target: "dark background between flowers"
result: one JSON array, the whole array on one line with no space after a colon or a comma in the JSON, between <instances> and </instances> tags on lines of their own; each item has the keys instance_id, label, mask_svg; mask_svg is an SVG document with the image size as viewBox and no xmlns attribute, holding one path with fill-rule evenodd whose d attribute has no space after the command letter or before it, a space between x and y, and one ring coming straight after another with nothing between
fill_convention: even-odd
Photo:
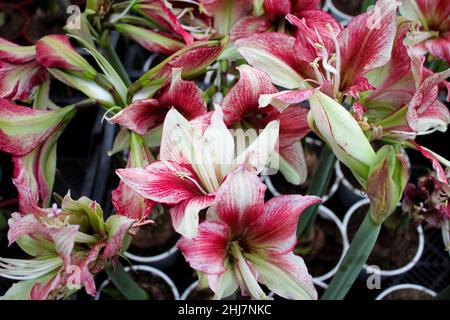
<instances>
[{"instance_id":1,"label":"dark background between flowers","mask_svg":"<svg viewBox=\"0 0 450 320\"><path fill-rule=\"evenodd\" d=\"M120 157L107 155L107 151L111 149L118 128L102 120L104 111L98 108L80 110L60 138L58 144L58 157L55 187L55 192L64 196L69 189L75 199L83 195L99 201L106 215L114 211L111 202L111 191L118 185L118 179L114 172L115 168L122 166ZM450 261L448 253L444 249L440 230L425 229L425 248L421 260L409 271L401 275L382 279L382 290L396 284L405 283L419 284L438 292L446 287L450 282ZM136 80L141 75L144 63L151 54L132 42L122 38L115 37L116 48L132 80ZM15 211L17 204L17 195L11 180L13 166L9 155L0 152L0 210L7 214ZM31 44L34 40L29 33L30 24L38 6L50 1L0 1L0 12L6 7L20 7L20 11L26 15L23 21L22 31L11 40L21 44ZM181 294L195 279L195 273L179 254L177 261L173 266L163 270L175 283ZM437 152L446 158L450 158L449 142L450 132L438 133L417 138L418 142ZM57 104L63 106L83 99L82 95L74 90L54 81L52 85L52 99ZM366 276L363 271L346 298L347 299L367 300L375 297L381 290L368 290L366 286ZM40 31L42 36L47 33L62 32L61 28L67 18L66 13L62 12L47 23ZM0 230L0 256L23 257L23 255L14 244L8 249L4 230ZM342 220L348 208L339 201L335 194L326 204ZM420 168L430 166L429 162L417 153L408 152L415 173ZM12 285L10 281L0 278L0 296ZM9 36L5 26L0 26L0 37ZM77 299L89 299L82 289L77 295ZM97 276L98 286L107 276L102 273ZM72 1L73 4L83 5L84 0ZM266 197L272 197L268 189ZM85 52L80 51L89 60ZM412 175L411 180L418 178Z\"/></svg>"}]
</instances>

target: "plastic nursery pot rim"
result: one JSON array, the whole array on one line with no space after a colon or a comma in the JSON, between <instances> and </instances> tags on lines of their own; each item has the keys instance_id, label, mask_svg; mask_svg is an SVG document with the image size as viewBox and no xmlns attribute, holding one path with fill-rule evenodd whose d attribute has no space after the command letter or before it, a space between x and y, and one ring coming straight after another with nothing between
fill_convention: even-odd
<instances>
[{"instance_id":1,"label":"plastic nursery pot rim","mask_svg":"<svg viewBox=\"0 0 450 320\"><path fill-rule=\"evenodd\" d=\"M313 278L313 283L318 286L324 289L327 289L329 285L324 282ZM273 298L276 293L272 291L267 295L269 298Z\"/></svg>"},{"instance_id":2,"label":"plastic nursery pot rim","mask_svg":"<svg viewBox=\"0 0 450 320\"><path fill-rule=\"evenodd\" d=\"M147 265L135 265L131 267L129 266L125 267L124 269L127 273L131 269L134 271L145 271L153 274L160 277L161 278L168 284L171 289L172 292L175 300L180 300L180 297L179 292L176 286L170 278L163 272L162 271ZM104 280L97 291L97 293L95 297L95 300L99 300L102 292L105 287L111 282L110 278L109 278L105 280Z\"/></svg>"},{"instance_id":3,"label":"plastic nursery pot rim","mask_svg":"<svg viewBox=\"0 0 450 320\"><path fill-rule=\"evenodd\" d=\"M335 167L335 178L328 193L326 194L321 198L323 203L327 201L335 194L339 187L341 180L341 176L338 175ZM266 175L262 177L269 190L272 194L274 197L283 195L276 189L271 180L270 176ZM321 141L311 138L308 137L305 139L306 143L313 144L319 146L323 145ZM286 183L288 183L287 180Z\"/></svg>"},{"instance_id":4,"label":"plastic nursery pot rim","mask_svg":"<svg viewBox=\"0 0 450 320\"><path fill-rule=\"evenodd\" d=\"M338 269L340 264L344 257L348 249L348 241L345 240L346 236L345 235L345 231L344 226L335 213L328 208L322 205L320 205L318 209L318 213L321 218L330 220L335 223L338 229L342 239L342 250L341 255L338 261L335 266L331 270L324 274L313 278L314 283L319 283L328 279L334 276Z\"/></svg>"},{"instance_id":5,"label":"plastic nursery pot rim","mask_svg":"<svg viewBox=\"0 0 450 320\"><path fill-rule=\"evenodd\" d=\"M366 264L363 266L367 273L378 274L386 277L399 275L408 271L414 267L420 259L423 253L425 240L424 239L423 229L421 225L418 225L416 229L418 234L418 247L416 253L412 259L407 264L402 267L396 269L388 270L378 270L370 267ZM369 199L362 199L354 204L346 213L343 221L344 231L344 240L349 247L349 241L347 233L348 224L354 212L361 207L367 204L371 204Z\"/></svg>"},{"instance_id":6,"label":"plastic nursery pot rim","mask_svg":"<svg viewBox=\"0 0 450 320\"><path fill-rule=\"evenodd\" d=\"M333 0L326 0L326 2L325 6L328 9L335 15L340 19L342 19L341 23L344 25L348 23L354 16L349 15L337 9L333 2Z\"/></svg>"},{"instance_id":7,"label":"plastic nursery pot rim","mask_svg":"<svg viewBox=\"0 0 450 320\"><path fill-rule=\"evenodd\" d=\"M198 285L199 281L197 280L196 280L185 289L181 296L180 300L186 300L186 299L192 291L196 289Z\"/></svg>"},{"instance_id":8,"label":"plastic nursery pot rim","mask_svg":"<svg viewBox=\"0 0 450 320\"><path fill-rule=\"evenodd\" d=\"M178 248L177 248L176 244L168 250L160 254L153 256L141 256L133 254L128 251L125 252L125 256L130 259L136 262L143 263L154 263L165 260L166 259L172 256L178 252Z\"/></svg>"},{"instance_id":9,"label":"plastic nursery pot rim","mask_svg":"<svg viewBox=\"0 0 450 320\"><path fill-rule=\"evenodd\" d=\"M380 293L375 299L376 300L381 300L386 296L391 293L398 290L407 289L412 289L424 292L434 297L438 294L432 290L420 285L414 284L398 284L387 289Z\"/></svg>"}]
</instances>

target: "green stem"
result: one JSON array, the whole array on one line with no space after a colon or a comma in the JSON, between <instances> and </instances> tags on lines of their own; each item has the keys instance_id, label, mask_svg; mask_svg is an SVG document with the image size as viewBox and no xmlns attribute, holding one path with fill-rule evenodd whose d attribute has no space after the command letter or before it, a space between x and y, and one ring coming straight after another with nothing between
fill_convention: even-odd
<instances>
[{"instance_id":1,"label":"green stem","mask_svg":"<svg viewBox=\"0 0 450 320\"><path fill-rule=\"evenodd\" d=\"M113 263L110 262L106 267L106 271L111 280L120 292L129 300L148 300L149 298L147 292L136 284L132 277L124 269L120 262L117 263L117 270L114 270Z\"/></svg>"},{"instance_id":2,"label":"green stem","mask_svg":"<svg viewBox=\"0 0 450 320\"><path fill-rule=\"evenodd\" d=\"M337 272L330 283L322 298L324 300L342 300L346 295L361 271L363 266L371 252L376 242L381 228L381 224L377 224L370 218L370 208L364 220L360 226L351 243L350 247L341 263Z\"/></svg>"},{"instance_id":3,"label":"green stem","mask_svg":"<svg viewBox=\"0 0 450 320\"><path fill-rule=\"evenodd\" d=\"M336 160L336 158L333 153L329 147L325 145L321 153L320 159L316 170L316 174L313 178L310 184L306 193L309 195L314 195L319 197L323 197L327 191L331 178ZM301 215L298 227L297 232L298 237L302 237L309 232L314 224L318 209L319 205L315 205L310 207Z\"/></svg>"},{"instance_id":4,"label":"green stem","mask_svg":"<svg viewBox=\"0 0 450 320\"><path fill-rule=\"evenodd\" d=\"M113 67L119 75L126 85L128 88L131 84L131 82L129 77L125 69L116 52L112 47L108 37L108 39L104 41L103 41L102 45L103 51L103 53Z\"/></svg>"}]
</instances>

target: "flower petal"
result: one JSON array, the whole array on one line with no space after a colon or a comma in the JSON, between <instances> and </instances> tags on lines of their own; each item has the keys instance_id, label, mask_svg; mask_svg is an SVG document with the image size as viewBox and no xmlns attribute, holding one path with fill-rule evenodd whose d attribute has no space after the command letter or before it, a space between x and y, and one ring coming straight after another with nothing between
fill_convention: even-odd
<instances>
[{"instance_id":1,"label":"flower petal","mask_svg":"<svg viewBox=\"0 0 450 320\"><path fill-rule=\"evenodd\" d=\"M275 255L277 256L266 255L262 257L255 255L246 255L247 259L251 261L259 276L259 281L267 286L268 288L284 298L294 300L317 300L317 292L314 286L311 275L309 273L302 258L291 253L284 255Z\"/></svg>"},{"instance_id":2,"label":"flower petal","mask_svg":"<svg viewBox=\"0 0 450 320\"><path fill-rule=\"evenodd\" d=\"M177 244L177 246L183 254L186 260L193 269L203 272L209 275L220 275L226 271L224 264L228 253L228 246L230 239L230 230L226 225L218 222L205 221L200 224L197 236L193 239L181 238Z\"/></svg>"},{"instance_id":3,"label":"flower petal","mask_svg":"<svg viewBox=\"0 0 450 320\"><path fill-rule=\"evenodd\" d=\"M63 127L75 114L74 107L70 106L51 111L35 110L27 107L16 105L4 99L0 99L0 150L2 150L16 156L22 156L27 154L37 147Z\"/></svg>"},{"instance_id":4,"label":"flower petal","mask_svg":"<svg viewBox=\"0 0 450 320\"><path fill-rule=\"evenodd\" d=\"M297 62L294 48L295 38L282 33L269 32L262 34L258 34L251 37L239 40L235 42L236 47L250 65L269 74L273 83L288 89L292 89L301 88L304 84L304 80L301 75L297 72Z\"/></svg>"},{"instance_id":5,"label":"flower petal","mask_svg":"<svg viewBox=\"0 0 450 320\"><path fill-rule=\"evenodd\" d=\"M161 105L160 105L156 99L143 99L135 101L112 117L108 119L109 122L121 125L141 135L145 134L151 129L162 123L165 115L169 109Z\"/></svg>"},{"instance_id":6,"label":"flower petal","mask_svg":"<svg viewBox=\"0 0 450 320\"><path fill-rule=\"evenodd\" d=\"M184 200L198 196L202 194L197 183L198 179L190 166L169 161L156 161L144 168L135 168L121 169L115 170L120 179L133 190L145 198L159 203L170 204L177 204Z\"/></svg>"},{"instance_id":7,"label":"flower petal","mask_svg":"<svg viewBox=\"0 0 450 320\"><path fill-rule=\"evenodd\" d=\"M249 37L255 34L263 33L267 31L271 26L270 21L264 17L246 16L236 22L230 32L230 36L231 42L235 42L237 40Z\"/></svg>"},{"instance_id":8,"label":"flower petal","mask_svg":"<svg viewBox=\"0 0 450 320\"><path fill-rule=\"evenodd\" d=\"M203 93L197 85L192 81L184 81L181 76L182 72L182 69L178 69L172 69L172 79L169 87L158 99L159 103L169 108L172 107L178 110L186 119L191 120L206 113L207 109L203 96Z\"/></svg>"},{"instance_id":9,"label":"flower petal","mask_svg":"<svg viewBox=\"0 0 450 320\"><path fill-rule=\"evenodd\" d=\"M251 243L252 248L258 248L270 251L273 254L284 254L290 252L297 242L296 231L299 217L305 209L313 205L321 202L320 198L313 196L289 195L274 197L264 205L263 213L254 219L250 225L245 240L247 243Z\"/></svg>"},{"instance_id":10,"label":"flower petal","mask_svg":"<svg viewBox=\"0 0 450 320\"><path fill-rule=\"evenodd\" d=\"M225 122L228 126L232 126L234 123L244 119L244 117L253 113L258 113L259 102L258 101L260 95L267 94L271 94L277 92L276 88L272 85L270 77L265 73L247 65L242 65L238 67L240 78L232 88L228 92L221 104L223 108Z\"/></svg>"},{"instance_id":11,"label":"flower petal","mask_svg":"<svg viewBox=\"0 0 450 320\"><path fill-rule=\"evenodd\" d=\"M249 224L259 216L262 212L264 204L264 195L266 187L260 180L258 176L242 168L230 173L224 181L216 195L216 199L214 205L208 213L207 219L217 220L229 226L233 235L242 233Z\"/></svg>"},{"instance_id":12,"label":"flower petal","mask_svg":"<svg viewBox=\"0 0 450 320\"><path fill-rule=\"evenodd\" d=\"M138 43L147 50L151 52L169 55L183 48L185 45L184 43L177 40L172 36L161 32L157 32L144 28L127 24L119 24L114 25L115 30L124 35L132 39Z\"/></svg>"},{"instance_id":13,"label":"flower petal","mask_svg":"<svg viewBox=\"0 0 450 320\"><path fill-rule=\"evenodd\" d=\"M399 3L395 1L379 0L374 10L357 16L352 19L344 30L338 35L338 42L340 46L341 63L340 67L341 79L341 91L345 91L352 86L359 77L365 76L367 72L382 66L388 62L391 56L391 52L397 28L396 19L396 11Z\"/></svg>"},{"instance_id":14,"label":"flower petal","mask_svg":"<svg viewBox=\"0 0 450 320\"><path fill-rule=\"evenodd\" d=\"M170 208L170 213L173 226L176 231L185 237L190 239L195 237L198 231L199 217L199 212L204 209L211 205L214 201L215 197L210 195L200 196L187 199L174 206Z\"/></svg>"}]
</instances>

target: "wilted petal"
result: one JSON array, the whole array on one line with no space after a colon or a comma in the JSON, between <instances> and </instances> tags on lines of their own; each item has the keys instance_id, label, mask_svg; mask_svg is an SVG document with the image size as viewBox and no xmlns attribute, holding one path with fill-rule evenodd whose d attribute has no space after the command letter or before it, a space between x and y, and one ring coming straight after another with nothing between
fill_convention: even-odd
<instances>
[{"instance_id":1,"label":"wilted petal","mask_svg":"<svg viewBox=\"0 0 450 320\"><path fill-rule=\"evenodd\" d=\"M2 150L16 156L23 156L30 152L62 128L75 114L74 107L70 106L56 110L48 111L31 109L27 107L16 105L4 99L0 99L0 150Z\"/></svg>"},{"instance_id":2,"label":"wilted petal","mask_svg":"<svg viewBox=\"0 0 450 320\"><path fill-rule=\"evenodd\" d=\"M206 221L200 224L197 236L193 239L181 238L178 243L177 246L183 254L186 260L192 268L210 275L220 275L226 271L224 264L228 253L228 247L230 239L230 231L228 227L222 223Z\"/></svg>"},{"instance_id":3,"label":"wilted petal","mask_svg":"<svg viewBox=\"0 0 450 320\"><path fill-rule=\"evenodd\" d=\"M113 215L106 220L107 239L107 243L104 249L103 254L103 258L107 259L119 254L122 248L124 238L126 234L132 225L137 220L131 219L125 216L119 215Z\"/></svg>"},{"instance_id":4,"label":"wilted petal","mask_svg":"<svg viewBox=\"0 0 450 320\"><path fill-rule=\"evenodd\" d=\"M8 222L9 228L8 233L8 237L9 245L17 241L17 239L24 235L37 234L46 234L45 230L43 226L35 215L31 214L27 214L23 216L16 212L12 214Z\"/></svg>"},{"instance_id":5,"label":"wilted petal","mask_svg":"<svg viewBox=\"0 0 450 320\"><path fill-rule=\"evenodd\" d=\"M36 283L31 290L30 295L30 299L33 300L46 300L49 294L58 287L60 286L62 279L61 273L59 271L55 276L45 283Z\"/></svg>"}]
</instances>

